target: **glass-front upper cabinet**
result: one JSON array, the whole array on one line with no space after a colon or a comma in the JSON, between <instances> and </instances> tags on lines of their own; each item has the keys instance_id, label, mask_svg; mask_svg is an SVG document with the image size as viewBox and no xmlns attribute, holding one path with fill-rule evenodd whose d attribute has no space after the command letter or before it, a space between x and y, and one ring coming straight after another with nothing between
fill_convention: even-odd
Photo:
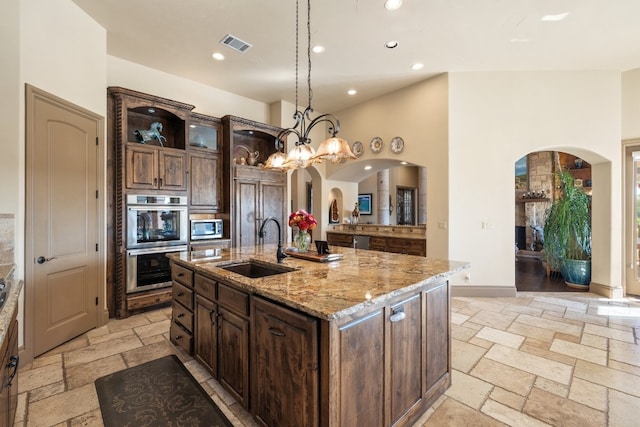
<instances>
[{"instance_id":1,"label":"glass-front upper cabinet","mask_svg":"<svg viewBox=\"0 0 640 427\"><path fill-rule=\"evenodd\" d=\"M191 113L188 134L190 148L196 148L217 151L221 151L221 129L222 127L220 119L195 113Z\"/></svg>"}]
</instances>

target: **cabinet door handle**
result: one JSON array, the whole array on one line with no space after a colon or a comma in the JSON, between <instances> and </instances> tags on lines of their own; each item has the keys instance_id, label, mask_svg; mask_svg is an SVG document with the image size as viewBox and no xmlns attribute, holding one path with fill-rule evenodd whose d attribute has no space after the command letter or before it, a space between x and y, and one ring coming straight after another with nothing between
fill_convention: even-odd
<instances>
[{"instance_id":1,"label":"cabinet door handle","mask_svg":"<svg viewBox=\"0 0 640 427\"><path fill-rule=\"evenodd\" d=\"M182 335L178 335L174 337L175 340L179 340L182 339Z\"/></svg>"},{"instance_id":2,"label":"cabinet door handle","mask_svg":"<svg viewBox=\"0 0 640 427\"><path fill-rule=\"evenodd\" d=\"M399 311L401 312L397 312L390 316L390 321L393 322L398 322L404 319L405 319L406 315L404 311Z\"/></svg>"},{"instance_id":3,"label":"cabinet door handle","mask_svg":"<svg viewBox=\"0 0 640 427\"><path fill-rule=\"evenodd\" d=\"M176 276L179 277L183 277L184 275L181 271L179 274L178 272Z\"/></svg>"},{"instance_id":4,"label":"cabinet door handle","mask_svg":"<svg viewBox=\"0 0 640 427\"><path fill-rule=\"evenodd\" d=\"M278 329L274 328L269 328L269 333L270 333L275 336L284 337L285 335L285 333Z\"/></svg>"},{"instance_id":5,"label":"cabinet door handle","mask_svg":"<svg viewBox=\"0 0 640 427\"><path fill-rule=\"evenodd\" d=\"M157 186L157 178L154 178L153 181L153 185L156 186Z\"/></svg>"},{"instance_id":6,"label":"cabinet door handle","mask_svg":"<svg viewBox=\"0 0 640 427\"><path fill-rule=\"evenodd\" d=\"M184 296L184 293L181 291L180 290L177 294L178 297Z\"/></svg>"},{"instance_id":7,"label":"cabinet door handle","mask_svg":"<svg viewBox=\"0 0 640 427\"><path fill-rule=\"evenodd\" d=\"M8 367L13 368L13 371L9 377L7 383L6 387L9 388L12 386L12 382L16 374L17 374L19 362L19 357L18 355L14 355L10 357L10 361L8 365Z\"/></svg>"},{"instance_id":8,"label":"cabinet door handle","mask_svg":"<svg viewBox=\"0 0 640 427\"><path fill-rule=\"evenodd\" d=\"M211 325L216 325L217 315L214 310L210 310L209 313L210 318L211 322Z\"/></svg>"},{"instance_id":9,"label":"cabinet door handle","mask_svg":"<svg viewBox=\"0 0 640 427\"><path fill-rule=\"evenodd\" d=\"M159 187L163 187L163 178L160 178L159 181Z\"/></svg>"},{"instance_id":10,"label":"cabinet door handle","mask_svg":"<svg viewBox=\"0 0 640 427\"><path fill-rule=\"evenodd\" d=\"M184 317L184 313L181 313L177 315L177 318L181 318Z\"/></svg>"}]
</instances>

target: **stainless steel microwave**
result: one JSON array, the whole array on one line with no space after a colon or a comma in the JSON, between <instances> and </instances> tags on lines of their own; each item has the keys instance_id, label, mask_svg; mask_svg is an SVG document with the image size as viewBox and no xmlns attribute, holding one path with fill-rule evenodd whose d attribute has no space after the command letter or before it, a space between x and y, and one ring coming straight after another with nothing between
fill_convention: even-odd
<instances>
[{"instance_id":1,"label":"stainless steel microwave","mask_svg":"<svg viewBox=\"0 0 640 427\"><path fill-rule=\"evenodd\" d=\"M191 227L191 241L195 240L216 239L223 237L223 219L193 219L190 221Z\"/></svg>"}]
</instances>

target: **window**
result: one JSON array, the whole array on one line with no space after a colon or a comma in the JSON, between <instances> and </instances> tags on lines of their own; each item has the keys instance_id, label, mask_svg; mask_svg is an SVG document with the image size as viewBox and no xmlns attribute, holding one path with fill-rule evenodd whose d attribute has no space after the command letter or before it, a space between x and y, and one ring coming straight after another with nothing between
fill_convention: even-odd
<instances>
[{"instance_id":1,"label":"window","mask_svg":"<svg viewBox=\"0 0 640 427\"><path fill-rule=\"evenodd\" d=\"M411 188L397 187L397 225L415 225L415 212L414 199L415 189Z\"/></svg>"}]
</instances>

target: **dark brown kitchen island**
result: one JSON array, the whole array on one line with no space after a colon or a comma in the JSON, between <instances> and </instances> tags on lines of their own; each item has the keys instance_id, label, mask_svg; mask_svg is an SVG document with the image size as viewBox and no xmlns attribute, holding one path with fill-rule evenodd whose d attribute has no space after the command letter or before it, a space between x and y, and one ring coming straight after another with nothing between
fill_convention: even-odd
<instances>
[{"instance_id":1,"label":"dark brown kitchen island","mask_svg":"<svg viewBox=\"0 0 640 427\"><path fill-rule=\"evenodd\" d=\"M275 262L276 246L272 245L211 251L171 254L174 302L171 340L192 354L262 425L299 426L374 426L409 425L418 419L451 384L450 287L447 276L469 266L464 263L372 251L337 248L344 258L334 262L320 263L289 257L282 265ZM245 275L275 274L251 278L225 268L244 263Z\"/></svg>"}]
</instances>

